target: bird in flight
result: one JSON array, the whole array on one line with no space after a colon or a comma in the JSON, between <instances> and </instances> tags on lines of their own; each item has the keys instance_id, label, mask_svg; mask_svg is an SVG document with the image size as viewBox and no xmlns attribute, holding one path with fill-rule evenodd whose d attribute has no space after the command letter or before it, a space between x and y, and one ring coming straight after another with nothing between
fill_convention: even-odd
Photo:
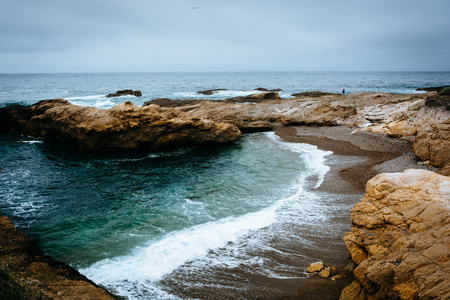
<instances>
[{"instance_id":1,"label":"bird in flight","mask_svg":"<svg viewBox=\"0 0 450 300\"><path fill-rule=\"evenodd\" d=\"M192 9L199 9L201 7L198 6L194 6L196 7L192 7Z\"/></svg>"}]
</instances>

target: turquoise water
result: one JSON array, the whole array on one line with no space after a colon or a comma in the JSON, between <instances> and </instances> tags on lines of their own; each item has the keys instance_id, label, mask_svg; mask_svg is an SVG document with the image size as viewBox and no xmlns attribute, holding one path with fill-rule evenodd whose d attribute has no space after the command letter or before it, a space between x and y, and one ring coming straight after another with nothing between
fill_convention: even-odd
<instances>
[{"instance_id":1,"label":"turquoise water","mask_svg":"<svg viewBox=\"0 0 450 300\"><path fill-rule=\"evenodd\" d=\"M155 284L188 261L203 258L212 249L217 249L248 235L250 240L254 231L282 222L299 223L289 218L289 210L302 208L301 198L307 195L306 189L316 186L328 169L323 163L328 154L310 145L283 143L272 133L247 134L243 139L230 145L204 148L183 148L175 151L128 155L98 156L79 154L61 144L50 144L23 137L1 137L0 211L11 218L18 228L37 241L46 253L77 268L88 277L118 293L132 296L135 291L153 289L154 295L161 295ZM305 216L304 221L312 216Z\"/></svg>"},{"instance_id":2,"label":"turquoise water","mask_svg":"<svg viewBox=\"0 0 450 300\"><path fill-rule=\"evenodd\" d=\"M283 279L302 277L307 264L326 256L332 264L334 256L323 247L324 242L342 244L342 236L349 228L348 216L354 196L326 194L317 190L330 164L339 163L340 158L309 145L282 142L272 133L245 134L242 139L228 145L179 149L175 151L112 155L93 155L81 154L61 143L37 140L29 137L0 135L0 212L12 219L17 228L32 237L47 254L76 268L91 279L115 293L134 299L175 299L188 297L192 291L202 289L234 289L237 295L250 285L243 278L256 275L265 277ZM282 96L289 97L290 93L312 90L339 92L344 88L349 92L378 91L397 93L410 93L418 87L444 85L450 83L450 73L425 73L292 72L288 73L207 73L47 74L0 74L0 107L12 103L31 104L42 99L62 97L77 105L106 108L127 100L140 104L154 98L163 97L175 99L202 98L196 91L217 88L229 89L211 97L217 99L250 94L258 87L283 89ZM144 97L105 98L105 94L127 88L142 90Z\"/></svg>"}]
</instances>

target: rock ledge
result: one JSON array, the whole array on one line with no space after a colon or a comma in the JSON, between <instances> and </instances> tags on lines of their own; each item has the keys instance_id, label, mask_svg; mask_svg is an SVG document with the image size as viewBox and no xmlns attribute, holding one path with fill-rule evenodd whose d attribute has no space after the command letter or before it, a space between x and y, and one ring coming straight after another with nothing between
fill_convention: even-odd
<instances>
[{"instance_id":1,"label":"rock ledge","mask_svg":"<svg viewBox=\"0 0 450 300\"><path fill-rule=\"evenodd\" d=\"M353 272L356 280L344 289L340 299L450 299L450 178L425 170L410 169L400 173L392 173L380 174L368 181L365 195L360 203L355 204L351 212L352 229L343 239L356 266Z\"/></svg>"}]
</instances>

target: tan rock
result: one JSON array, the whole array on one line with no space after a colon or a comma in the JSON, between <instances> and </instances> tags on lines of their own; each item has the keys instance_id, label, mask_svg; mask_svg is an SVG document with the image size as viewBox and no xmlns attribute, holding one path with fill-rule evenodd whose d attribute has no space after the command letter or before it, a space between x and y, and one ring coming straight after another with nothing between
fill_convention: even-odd
<instances>
[{"instance_id":1,"label":"tan rock","mask_svg":"<svg viewBox=\"0 0 450 300\"><path fill-rule=\"evenodd\" d=\"M308 267L306 268L307 272L312 273L321 271L324 267L324 263L322 262L315 262L317 263L313 263Z\"/></svg>"},{"instance_id":2,"label":"tan rock","mask_svg":"<svg viewBox=\"0 0 450 300\"><path fill-rule=\"evenodd\" d=\"M56 102L57 106L44 100L31 107L31 110L43 112L32 117L24 126L24 132L32 136L45 137L52 137L75 144L82 151L114 151L147 150L167 147L201 145L211 143L221 143L233 141L241 136L240 131L233 125L196 118L188 113L177 111L172 108L164 108L154 105L139 107L129 102L122 103L110 109L99 109L91 107L80 107L67 103Z\"/></svg>"},{"instance_id":3,"label":"tan rock","mask_svg":"<svg viewBox=\"0 0 450 300\"><path fill-rule=\"evenodd\" d=\"M323 269L319 272L319 276L324 278L328 278L331 274L331 271L327 269Z\"/></svg>"},{"instance_id":4,"label":"tan rock","mask_svg":"<svg viewBox=\"0 0 450 300\"><path fill-rule=\"evenodd\" d=\"M353 271L356 281L342 291L341 299L417 299L420 294L420 299L445 299L450 293L450 227L450 178L429 171L409 169L401 173L379 174L368 182L365 197L351 210L352 230L344 236L344 240L354 262L358 265Z\"/></svg>"}]
</instances>

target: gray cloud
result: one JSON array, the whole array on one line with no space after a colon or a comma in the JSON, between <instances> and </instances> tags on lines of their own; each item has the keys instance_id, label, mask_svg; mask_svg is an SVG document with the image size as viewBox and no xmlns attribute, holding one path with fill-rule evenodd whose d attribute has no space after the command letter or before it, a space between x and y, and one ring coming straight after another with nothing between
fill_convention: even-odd
<instances>
[{"instance_id":1,"label":"gray cloud","mask_svg":"<svg viewBox=\"0 0 450 300\"><path fill-rule=\"evenodd\" d=\"M67 72L102 71L210 71L321 70L450 70L450 20L447 15L450 10L450 2L446 0L421 1L417 0L339 1L324 0L314 1L263 1L158 0L154 1L134 0L126 2L116 0L78 1L32 0L0 0L0 72Z\"/></svg>"}]
</instances>

